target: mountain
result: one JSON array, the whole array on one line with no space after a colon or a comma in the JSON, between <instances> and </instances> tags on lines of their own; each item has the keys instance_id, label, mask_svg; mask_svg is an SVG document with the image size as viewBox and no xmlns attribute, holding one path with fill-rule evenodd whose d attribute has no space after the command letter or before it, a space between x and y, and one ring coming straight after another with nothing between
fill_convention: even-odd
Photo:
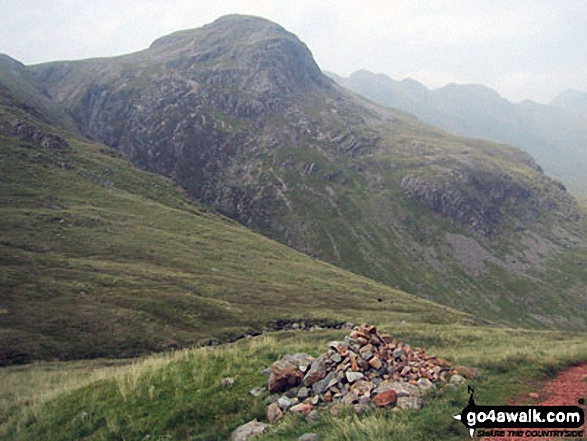
<instances>
[{"instance_id":1,"label":"mountain","mask_svg":"<svg viewBox=\"0 0 587 441\"><path fill-rule=\"evenodd\" d=\"M112 148L74 136L42 120L37 109L14 90L10 93L21 106L0 104L0 346L0 366L42 359L73 359L103 357L125 357L209 342L224 341L297 322L326 325L385 314L386 319L447 323L458 322L481 323L474 318L390 288L316 260L259 235L187 197L184 191L169 179L137 169Z\"/></svg>"},{"instance_id":2,"label":"mountain","mask_svg":"<svg viewBox=\"0 0 587 441\"><path fill-rule=\"evenodd\" d=\"M122 152L140 167L175 179L193 196L244 224L297 249L396 287L454 305L474 303L478 312L496 307L494 316L504 316L494 299L478 304L481 293L494 290L494 270L507 273L497 283L497 297L507 305L519 302L506 286L521 280L533 284L532 271L544 269L513 250L520 247L518 231L526 231L525 242L534 243L533 234L548 238L548 249L567 246L564 238L546 236L542 226L562 222L568 228L582 213L563 187L543 176L530 157L507 147L452 137L397 111L382 109L343 91L321 73L305 44L279 26L256 17L228 16L198 30L183 31L156 41L148 50L122 57L32 66L29 73L49 97L69 111L83 133ZM472 249L473 264L461 254ZM532 304L546 294L543 284ZM489 279L481 282L479 272Z\"/></svg>"},{"instance_id":3,"label":"mountain","mask_svg":"<svg viewBox=\"0 0 587 441\"><path fill-rule=\"evenodd\" d=\"M16 108L29 113L44 122L62 127L72 133L78 134L75 123L66 111L51 101L37 86L29 77L28 69L21 63L4 54L0 54L0 104L7 106Z\"/></svg>"},{"instance_id":4,"label":"mountain","mask_svg":"<svg viewBox=\"0 0 587 441\"><path fill-rule=\"evenodd\" d=\"M380 104L409 112L426 122L462 136L481 138L514 145L530 153L544 168L546 173L560 180L573 191L584 197L587 193L587 178L584 171L587 167L587 112L576 112L582 108L586 109L583 94L570 91L562 94L549 105L543 105L530 101L514 104L501 97L494 91L484 86L451 84L433 91L413 80L396 81L383 74L376 74L366 71L357 71L347 78L329 74L340 84Z\"/></svg>"},{"instance_id":5,"label":"mountain","mask_svg":"<svg viewBox=\"0 0 587 441\"><path fill-rule=\"evenodd\" d=\"M567 111L587 115L587 93L573 90L568 90L563 92L553 99L550 103L553 106L558 107Z\"/></svg>"},{"instance_id":6,"label":"mountain","mask_svg":"<svg viewBox=\"0 0 587 441\"><path fill-rule=\"evenodd\" d=\"M292 34L272 22L255 17L227 16L199 29L182 31L160 39L143 51L119 57L43 64L26 68L27 77L58 107L67 111L81 133L122 153L140 168L174 179L190 196L253 229L298 250L393 287L492 319L522 325L579 328L587 327L584 288L587 284L584 210L562 185L546 176L528 154L508 146L477 140L460 138L427 125L408 114L380 107L341 88L321 72L307 47Z\"/></svg>"}]
</instances>

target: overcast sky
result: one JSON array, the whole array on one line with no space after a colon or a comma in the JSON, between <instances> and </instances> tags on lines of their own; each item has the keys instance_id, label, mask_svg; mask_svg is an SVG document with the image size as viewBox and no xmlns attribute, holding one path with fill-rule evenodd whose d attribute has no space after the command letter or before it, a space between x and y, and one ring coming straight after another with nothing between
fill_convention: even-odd
<instances>
[{"instance_id":1,"label":"overcast sky","mask_svg":"<svg viewBox=\"0 0 587 441\"><path fill-rule=\"evenodd\" d=\"M452 82L485 84L514 102L529 99L546 103L565 89L587 90L587 0L365 0L298 0L289 2L266 0L0 0L0 51L26 64L33 64L47 61L117 55L146 48L157 38L177 30L200 27L225 14L237 13L261 16L281 24L307 44L321 68L345 76L360 68L386 74L395 79L414 78L433 88Z\"/></svg>"}]
</instances>

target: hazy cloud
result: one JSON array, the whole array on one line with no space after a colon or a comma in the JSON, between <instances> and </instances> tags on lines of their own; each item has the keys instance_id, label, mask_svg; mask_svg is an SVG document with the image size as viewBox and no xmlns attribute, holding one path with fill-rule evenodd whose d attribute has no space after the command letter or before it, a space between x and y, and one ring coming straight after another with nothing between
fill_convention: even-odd
<instances>
[{"instance_id":1,"label":"hazy cloud","mask_svg":"<svg viewBox=\"0 0 587 441\"><path fill-rule=\"evenodd\" d=\"M359 69L366 69L396 78L413 77L434 88L449 82L486 84L512 100L533 99L546 102L568 87L587 91L587 2L564 0L476 0L417 0L372 0L364 3L351 0L300 0L288 3L271 0L85 0L0 0L0 51L28 64L55 60L117 55L146 48L154 39L180 29L200 27L225 14L236 13L258 15L277 22L296 34L308 45L321 68L345 75Z\"/></svg>"}]
</instances>

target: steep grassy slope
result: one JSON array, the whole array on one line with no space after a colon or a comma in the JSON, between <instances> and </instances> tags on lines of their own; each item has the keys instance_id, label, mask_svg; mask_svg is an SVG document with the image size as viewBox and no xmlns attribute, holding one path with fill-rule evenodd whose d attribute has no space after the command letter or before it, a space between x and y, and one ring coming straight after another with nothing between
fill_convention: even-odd
<instances>
[{"instance_id":1,"label":"steep grassy slope","mask_svg":"<svg viewBox=\"0 0 587 441\"><path fill-rule=\"evenodd\" d=\"M250 339L219 348L204 348L151 357L123 367L107 366L103 360L93 372L87 362L47 364L22 368L7 368L0 372L0 396L15 404L0 416L0 436L9 440L49 439L57 441L75 439L100 440L135 439L206 440L226 440L233 429L255 418L265 420L267 393L255 398L248 391L267 382L260 370L287 353L306 352L316 356L325 351L327 341L343 338L343 331L322 331L309 333L282 333ZM518 398L537 391L537 384L569 364L587 360L587 344L584 334L424 324L404 324L387 324L385 329L416 346L424 345L428 352L480 369L482 376L473 381L477 403L487 405L506 405L512 397ZM467 437L465 428L451 417L463 410L468 398L465 390L433 394L421 412L393 412L383 409L356 416L352 408L334 417L327 410L316 423L290 414L259 439L294 440L305 432L318 432L322 440L340 441L383 440L462 440ZM69 382L55 380L58 386L48 386L48 381L57 377L56 369L70 374ZM236 380L232 387L223 387L220 382L228 375ZM11 387L23 392L20 401L10 397Z\"/></svg>"},{"instance_id":2,"label":"steep grassy slope","mask_svg":"<svg viewBox=\"0 0 587 441\"><path fill-rule=\"evenodd\" d=\"M40 89L31 79L29 72L23 64L15 60L4 54L0 54L0 104L11 107L15 107L32 114L45 122L60 126L66 129L71 133L76 133L76 125L73 119L69 116L68 112L53 103Z\"/></svg>"},{"instance_id":3,"label":"steep grassy slope","mask_svg":"<svg viewBox=\"0 0 587 441\"><path fill-rule=\"evenodd\" d=\"M321 73L306 46L290 33L273 23L255 17L228 16L200 29L179 32L158 40L144 51L116 58L52 63L29 67L27 73L52 100L70 111L82 132L120 151L139 167L171 177L194 197L266 235L306 253L400 289L497 320L534 326L587 327L586 231L583 210L561 184L545 176L529 155L507 146L452 136L398 111L381 108L340 88Z\"/></svg>"},{"instance_id":4,"label":"steep grassy slope","mask_svg":"<svg viewBox=\"0 0 587 441\"><path fill-rule=\"evenodd\" d=\"M511 103L489 88L479 85L462 85L452 84L431 91L422 84L410 79L396 81L385 75L360 70L345 78L329 73L338 83L363 96L381 105L388 106L409 112L428 123L462 136L474 137L512 144L528 152L538 161L548 174L560 180L581 198L587 195L587 179L584 171L587 167L586 143L587 135L587 115L581 111L585 98L580 93L570 91L562 94L549 105L543 105L530 101Z\"/></svg>"},{"instance_id":5,"label":"steep grassy slope","mask_svg":"<svg viewBox=\"0 0 587 441\"><path fill-rule=\"evenodd\" d=\"M375 312L401 318L414 312L422 321L458 321L466 317L455 312L444 313L442 308L318 261L262 237L192 201L168 179L136 169L112 149L61 133L18 109L0 106L0 329L0 364L24 362L36 359L128 356L213 340L231 338L250 330L260 331L269 320L300 319L363 320Z\"/></svg>"}]
</instances>

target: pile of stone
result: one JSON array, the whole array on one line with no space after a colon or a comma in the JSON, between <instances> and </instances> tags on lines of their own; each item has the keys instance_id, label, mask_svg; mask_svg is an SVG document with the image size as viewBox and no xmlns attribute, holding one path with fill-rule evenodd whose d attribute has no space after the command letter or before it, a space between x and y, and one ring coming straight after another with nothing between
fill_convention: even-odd
<instances>
[{"instance_id":1,"label":"pile of stone","mask_svg":"<svg viewBox=\"0 0 587 441\"><path fill-rule=\"evenodd\" d=\"M419 410L423 404L422 397L430 390L439 387L453 388L465 383L465 377L471 378L477 374L474 369L453 366L445 359L428 355L423 351L395 339L391 335L378 333L375 327L365 324L356 328L342 341L331 341L327 352L315 358L303 353L285 356L270 367L268 387L271 394L267 415L269 422L274 422L282 418L284 411L306 414L310 418L318 418L315 408L319 406L332 406L333 412L346 405L354 407L355 411L360 412L370 407L394 407Z\"/></svg>"}]
</instances>

